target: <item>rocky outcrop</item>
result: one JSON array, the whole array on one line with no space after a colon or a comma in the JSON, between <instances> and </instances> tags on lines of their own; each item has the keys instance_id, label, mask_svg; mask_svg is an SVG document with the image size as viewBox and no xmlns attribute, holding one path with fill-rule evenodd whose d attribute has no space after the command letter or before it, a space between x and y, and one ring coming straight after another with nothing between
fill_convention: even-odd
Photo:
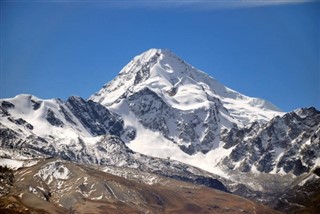
<instances>
[{"instance_id":1,"label":"rocky outcrop","mask_svg":"<svg viewBox=\"0 0 320 214\"><path fill-rule=\"evenodd\" d=\"M286 173L292 173L295 175L300 175L311 170L314 167L316 159L319 158L320 150L320 112L314 108L307 108L288 113L281 117L276 117L269 122L263 125L253 124L250 128L240 129L235 128L224 134L222 139L225 143L223 147L227 149L232 148L232 151L229 156L224 158L222 162L229 168L233 170L237 169L243 172L251 171L253 166L259 171L264 173L277 172L282 171ZM240 161L240 164L237 168L236 166Z\"/></svg>"}]
</instances>

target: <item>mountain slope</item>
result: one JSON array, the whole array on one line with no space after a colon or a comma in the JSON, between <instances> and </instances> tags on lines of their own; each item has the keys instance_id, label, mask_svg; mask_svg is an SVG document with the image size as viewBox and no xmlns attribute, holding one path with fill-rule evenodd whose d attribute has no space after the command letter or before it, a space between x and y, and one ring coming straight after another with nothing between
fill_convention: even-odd
<instances>
[{"instance_id":1,"label":"mountain slope","mask_svg":"<svg viewBox=\"0 0 320 214\"><path fill-rule=\"evenodd\" d=\"M119 135L123 132L123 122L119 116L111 112L99 104L91 101L86 101L79 97L72 96L65 102L59 99L43 100L31 95L18 95L14 98L10 98L1 100L0 112L2 124L7 126L10 128L26 135L35 135L44 139L48 139L55 138L55 143L60 144L68 143L72 140L82 137L84 138L106 134Z\"/></svg>"},{"instance_id":2,"label":"mountain slope","mask_svg":"<svg viewBox=\"0 0 320 214\"><path fill-rule=\"evenodd\" d=\"M320 163L320 137L320 112L313 108L306 108L288 113L281 117L276 117L264 125L254 124L249 128L237 130L233 129L221 139L225 143L223 147L227 149L232 148L230 155L222 160L223 164L232 170L237 169L243 172L252 171L252 167L258 171L266 173L280 173L285 174L290 172L296 175L300 175L311 170L317 163Z\"/></svg>"},{"instance_id":3,"label":"mountain slope","mask_svg":"<svg viewBox=\"0 0 320 214\"><path fill-rule=\"evenodd\" d=\"M223 212L234 213L277 213L271 209L240 197L208 188L163 177L150 173L144 173L139 177L142 172L137 170L127 179L104 172L102 170L57 159L50 159L46 160L39 160L37 164L33 166L19 169L13 173L8 172L14 175L14 180L11 184L10 192L0 199L0 211L5 213L14 211L18 212L41 213L64 213L68 212L81 213L183 213L219 213ZM117 170L125 173L128 171L124 168Z\"/></svg>"},{"instance_id":4,"label":"mountain slope","mask_svg":"<svg viewBox=\"0 0 320 214\"><path fill-rule=\"evenodd\" d=\"M222 183L216 179L220 177L201 170L173 160L162 159L150 157L134 152L120 139L120 136L125 136L129 132L123 128L123 121L119 115L112 113L99 104L92 101L86 101L78 97L71 97L65 102L58 100L42 100L30 95L20 95L11 99L1 100L0 105L1 114L0 127L1 138L0 139L0 153L1 157L13 159L29 159L45 157L59 157L65 160L81 163L113 166L120 167L137 168L156 173L168 177L176 177L177 179L194 182L225 191L227 190ZM33 103L37 103L36 108L34 107Z\"/></svg>"}]
</instances>

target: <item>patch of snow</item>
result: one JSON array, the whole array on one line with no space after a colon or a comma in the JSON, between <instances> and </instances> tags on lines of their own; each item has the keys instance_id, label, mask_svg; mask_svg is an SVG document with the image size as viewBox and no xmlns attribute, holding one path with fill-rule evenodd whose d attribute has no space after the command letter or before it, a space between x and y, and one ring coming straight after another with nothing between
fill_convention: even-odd
<instances>
[{"instance_id":1,"label":"patch of snow","mask_svg":"<svg viewBox=\"0 0 320 214\"><path fill-rule=\"evenodd\" d=\"M43 191L44 193L45 191L45 189L43 187L37 186L37 188Z\"/></svg>"},{"instance_id":2,"label":"patch of snow","mask_svg":"<svg viewBox=\"0 0 320 214\"><path fill-rule=\"evenodd\" d=\"M18 160L27 160L32 158L32 157L22 154L22 152L21 151L7 148L0 148L0 157L10 157L11 159Z\"/></svg>"},{"instance_id":3,"label":"patch of snow","mask_svg":"<svg viewBox=\"0 0 320 214\"><path fill-rule=\"evenodd\" d=\"M58 180L56 181L57 187L58 190L62 188L64 183L64 181L60 180Z\"/></svg>"},{"instance_id":4,"label":"patch of snow","mask_svg":"<svg viewBox=\"0 0 320 214\"><path fill-rule=\"evenodd\" d=\"M88 177L84 177L84 179L83 184L86 185L88 184Z\"/></svg>"},{"instance_id":5,"label":"patch of snow","mask_svg":"<svg viewBox=\"0 0 320 214\"><path fill-rule=\"evenodd\" d=\"M255 165L252 165L251 168L251 172L254 174L258 174L256 175L261 174L260 170L259 172Z\"/></svg>"},{"instance_id":6,"label":"patch of snow","mask_svg":"<svg viewBox=\"0 0 320 214\"><path fill-rule=\"evenodd\" d=\"M32 194L36 194L39 192L35 189L37 188L35 188L30 185L29 188L29 192L34 193Z\"/></svg>"},{"instance_id":7,"label":"patch of snow","mask_svg":"<svg viewBox=\"0 0 320 214\"><path fill-rule=\"evenodd\" d=\"M59 161L54 161L44 165L34 176L38 176L40 178L48 184L50 184L54 179L57 180L66 180L70 178L71 174L71 173L68 168L64 165L63 166L63 162ZM62 185L61 181L58 185Z\"/></svg>"},{"instance_id":8,"label":"patch of snow","mask_svg":"<svg viewBox=\"0 0 320 214\"><path fill-rule=\"evenodd\" d=\"M126 145L134 151L143 154L151 156L165 159L169 157L170 159L179 161L202 169L207 171L221 176L228 177L228 175L223 172L218 165L219 161L224 157L231 153L232 149L227 150L221 147L215 149L210 151L206 155L200 152L193 155L189 155L185 153L180 149L178 145L164 138L161 134L147 129L142 128L137 130L137 135L135 139Z\"/></svg>"},{"instance_id":9,"label":"patch of snow","mask_svg":"<svg viewBox=\"0 0 320 214\"><path fill-rule=\"evenodd\" d=\"M320 178L318 177L320 176L315 175L317 174L312 174L312 175L308 177L302 181L297 185L302 186L304 186L306 182L312 182Z\"/></svg>"},{"instance_id":10,"label":"patch of snow","mask_svg":"<svg viewBox=\"0 0 320 214\"><path fill-rule=\"evenodd\" d=\"M317 158L315 161L314 168L318 167L319 165L320 167L320 158Z\"/></svg>"},{"instance_id":11,"label":"patch of snow","mask_svg":"<svg viewBox=\"0 0 320 214\"><path fill-rule=\"evenodd\" d=\"M14 169L15 170L24 166L24 161L18 160L9 159L5 158L0 158L0 166L5 167L5 166L11 169Z\"/></svg>"},{"instance_id":12,"label":"patch of snow","mask_svg":"<svg viewBox=\"0 0 320 214\"><path fill-rule=\"evenodd\" d=\"M91 200L101 200L103 198L103 194L100 196L96 197L92 197Z\"/></svg>"}]
</instances>

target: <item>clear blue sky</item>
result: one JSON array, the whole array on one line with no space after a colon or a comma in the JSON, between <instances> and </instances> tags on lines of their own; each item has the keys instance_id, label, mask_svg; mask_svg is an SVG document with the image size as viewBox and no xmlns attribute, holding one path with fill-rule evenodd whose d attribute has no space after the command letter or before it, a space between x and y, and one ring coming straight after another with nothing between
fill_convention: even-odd
<instances>
[{"instance_id":1,"label":"clear blue sky","mask_svg":"<svg viewBox=\"0 0 320 214\"><path fill-rule=\"evenodd\" d=\"M246 95L267 99L285 111L303 107L314 106L320 109L320 2L278 4L274 3L264 6L256 1L239 4L233 1L214 3L207 1L197 3L185 1L181 3L174 1L148 3L148 1L108 1L110 2L98 1L94 3L73 1L20 1L1 1L1 67L0 98L12 97L21 93L32 94L41 98L58 98L65 99L72 94L87 98L116 76L121 69L136 55L151 48L169 48L187 62L211 75L225 85Z\"/></svg>"}]
</instances>

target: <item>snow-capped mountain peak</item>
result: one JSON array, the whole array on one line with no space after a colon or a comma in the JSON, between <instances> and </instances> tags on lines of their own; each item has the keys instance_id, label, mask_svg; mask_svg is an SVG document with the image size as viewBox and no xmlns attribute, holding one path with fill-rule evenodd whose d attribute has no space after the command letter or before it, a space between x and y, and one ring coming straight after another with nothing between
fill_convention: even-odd
<instances>
[{"instance_id":1,"label":"snow-capped mountain peak","mask_svg":"<svg viewBox=\"0 0 320 214\"><path fill-rule=\"evenodd\" d=\"M169 50L151 49L135 57L124 67L116 77L89 99L100 103L123 118L125 129L135 131L131 138L121 137L132 150L148 155L164 158L170 157L173 159L188 163L192 165L204 156L208 157L208 162L204 161L202 168L214 172L221 156L227 155L231 150L222 149L223 142L221 137L224 133L237 127L249 126L254 122L262 124L270 120L275 116L284 114L277 107L264 100L246 96L225 86L212 77L189 64Z\"/></svg>"},{"instance_id":2,"label":"snow-capped mountain peak","mask_svg":"<svg viewBox=\"0 0 320 214\"><path fill-rule=\"evenodd\" d=\"M147 88L156 93L165 102L171 107L182 110L187 110L203 108L209 108L212 102L220 104L233 121L232 122L242 126L257 121L264 122L269 120L275 116L282 114L281 110L267 101L261 99L248 97L225 86L210 76L187 63L169 50L163 49L151 49L137 56L122 69L116 78L106 85L98 92L89 98L92 100L98 102L106 106L111 106L123 98Z\"/></svg>"}]
</instances>

